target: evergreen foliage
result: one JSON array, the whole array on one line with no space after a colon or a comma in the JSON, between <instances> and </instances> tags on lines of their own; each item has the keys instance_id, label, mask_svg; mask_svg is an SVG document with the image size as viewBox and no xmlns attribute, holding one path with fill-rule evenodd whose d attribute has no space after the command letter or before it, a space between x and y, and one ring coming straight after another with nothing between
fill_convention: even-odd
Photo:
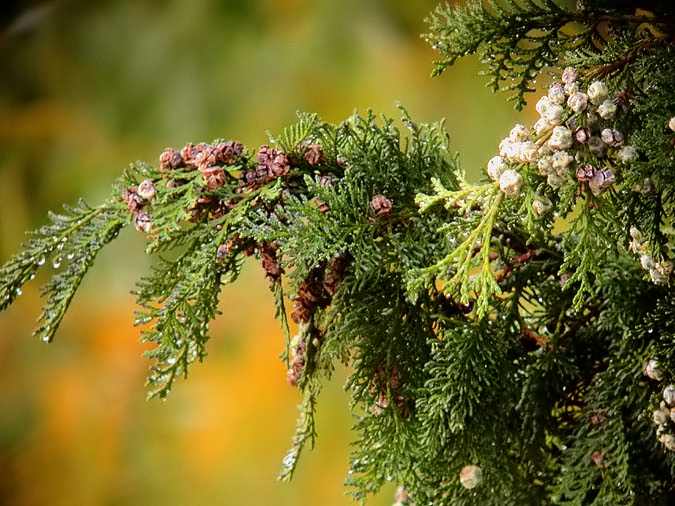
<instances>
[{"instance_id":1,"label":"evergreen foliage","mask_svg":"<svg viewBox=\"0 0 675 506\"><path fill-rule=\"evenodd\" d=\"M347 384L357 432L347 482L356 499L363 499L391 480L406 487L397 497L398 504L470 504L667 505L675 499L675 366L675 299L671 289L674 237L675 159L675 7L669 2L580 2L575 6L553 0L470 0L460 7L442 6L431 16L429 40L441 53L437 74L466 54L479 53L495 90L506 82L520 108L545 67L551 67L554 83L536 107L542 118L531 128L518 124L500 145L481 182L467 181L442 124L416 124L401 107L401 122L369 113L333 126L308 113L256 151L224 139L162 152L158 166L134 163L119 180L109 201L96 208L80 203L31 235L18 254L0 267L0 309L7 309L40 267L51 261L56 272L44 288L45 306L36 333L50 342L79 285L98 252L129 224L147 235L147 253L157 258L152 270L136 287L143 341L151 343L150 395L166 397L178 376L187 377L190 364L205 359L209 324L217 315L220 288L236 280L246 256L258 257L269 280L286 343L288 382L303 391L297 430L279 476L290 479L304 447L315 443L314 415L321 387L340 362L351 368Z\"/></svg>"}]
</instances>

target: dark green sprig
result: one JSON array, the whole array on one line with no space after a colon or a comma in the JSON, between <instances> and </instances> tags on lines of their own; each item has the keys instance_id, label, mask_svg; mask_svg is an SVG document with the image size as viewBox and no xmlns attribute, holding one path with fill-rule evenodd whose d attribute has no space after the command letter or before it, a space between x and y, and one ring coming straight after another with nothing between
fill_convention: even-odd
<instances>
[{"instance_id":1,"label":"dark green sprig","mask_svg":"<svg viewBox=\"0 0 675 506\"><path fill-rule=\"evenodd\" d=\"M444 57L435 64L434 75L439 75L460 58L476 53L487 66L485 73L489 76L489 86L495 91L502 89L515 92L511 98L520 110L525 104L524 94L532 91L536 77L544 68L555 64L561 54L588 41L594 30L571 25L584 18L553 0L535 1L470 0L461 6L440 5L428 20L430 31L424 38Z\"/></svg>"},{"instance_id":2,"label":"dark green sprig","mask_svg":"<svg viewBox=\"0 0 675 506\"><path fill-rule=\"evenodd\" d=\"M299 407L300 413L298 417L296 431L292 439L292 445L283 459L281 469L277 478L281 481L291 481L298 464L300 456L304 448L309 444L310 448L313 448L317 437L315 418L317 400L317 396L320 390L318 384L313 383L306 386L303 396L303 400Z\"/></svg>"},{"instance_id":3,"label":"dark green sprig","mask_svg":"<svg viewBox=\"0 0 675 506\"><path fill-rule=\"evenodd\" d=\"M142 333L142 341L156 344L155 348L145 354L154 361L148 381L151 396L166 397L170 391L176 378L180 376L187 377L189 364L205 359L208 325L218 313L218 298L222 284L236 280L239 273L239 265L236 259L227 259L222 265L215 262L218 244L216 237L207 234L192 245L174 262L163 261L164 265L155 269L153 276L142 281L137 291L138 303L143 308L136 320L138 324L149 325Z\"/></svg>"},{"instance_id":4,"label":"dark green sprig","mask_svg":"<svg viewBox=\"0 0 675 506\"><path fill-rule=\"evenodd\" d=\"M126 224L125 216L117 206L93 208L81 219L77 223L77 228L68 236L64 236L56 249L57 255L53 261L53 268L58 269L63 263L66 267L53 277L42 289L42 295L46 300L34 334L45 342L51 342L81 282L93 264L98 253L108 244L117 237L119 233Z\"/></svg>"},{"instance_id":5,"label":"dark green sprig","mask_svg":"<svg viewBox=\"0 0 675 506\"><path fill-rule=\"evenodd\" d=\"M644 8L655 8L662 17L655 17L654 12L637 9L630 3L609 6L604 2L594 1L579 3L575 9L561 0L470 0L457 7L442 3L427 20L430 30L424 37L443 57L435 63L434 75L439 75L461 58L476 53L487 67L483 73L489 77L488 85L495 91L502 90L513 92L510 98L520 110L525 104L525 94L533 91L537 77L547 68L554 67L576 52L582 52L587 56L581 60L585 64L597 55L607 44L606 26L611 26L611 30L628 29L639 36L641 32L651 37L655 34L663 35L661 29L673 28L672 6L665 2L657 2ZM618 63L616 58L612 63L612 68Z\"/></svg>"},{"instance_id":6,"label":"dark green sprig","mask_svg":"<svg viewBox=\"0 0 675 506\"><path fill-rule=\"evenodd\" d=\"M30 238L22 247L22 251L6 262L0 269L0 310L4 310L15 301L22 292L22 286L35 277L40 268L51 263L56 270L63 264L68 264L66 269L53 277L52 281L44 287L43 294L47 300L35 334L45 341L51 341L82 279L93 262L98 252L109 242L115 238L127 221L119 206L114 203L92 208L81 200L76 207L66 207L63 214L49 213L51 223L30 234Z\"/></svg>"}]
</instances>

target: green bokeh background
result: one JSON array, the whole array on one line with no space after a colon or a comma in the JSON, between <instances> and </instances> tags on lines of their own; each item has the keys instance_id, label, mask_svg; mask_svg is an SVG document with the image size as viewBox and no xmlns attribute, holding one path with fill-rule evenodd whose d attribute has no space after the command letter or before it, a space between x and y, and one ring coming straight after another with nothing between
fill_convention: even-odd
<instances>
[{"instance_id":1,"label":"green bokeh background","mask_svg":"<svg viewBox=\"0 0 675 506\"><path fill-rule=\"evenodd\" d=\"M470 175L474 178L518 116L504 98L485 89L476 60L467 59L436 80L429 77L434 54L418 36L425 30L423 19L437 3L433 0L176 0L96 1L4 2L0 39L0 262L17 249L25 230L43 224L46 211L83 196L92 204L106 197L111 182L129 162L138 159L154 161L163 147L222 137L236 138L250 145L264 143L266 130L276 131L293 120L296 110L317 111L325 120L340 121L358 109L396 115L395 103L400 100L417 120L430 122L445 117L452 141ZM29 336L39 307L38 284L28 287L14 308L0 315L0 505L350 505L342 487L348 462L350 417L343 388L344 370L326 390L320 404L318 448L304 455L293 484L279 484L274 478L293 431L298 394L285 383L285 371L278 358L283 340L272 317L272 304L262 274L251 264L238 285L225 289L221 317L213 328L207 363L194 367L190 381L179 384L167 403L145 402L143 348L132 325L133 299L128 292L148 264L139 235L128 231L104 253L81 291L54 344L47 346ZM393 485L368 503L391 504Z\"/></svg>"}]
</instances>

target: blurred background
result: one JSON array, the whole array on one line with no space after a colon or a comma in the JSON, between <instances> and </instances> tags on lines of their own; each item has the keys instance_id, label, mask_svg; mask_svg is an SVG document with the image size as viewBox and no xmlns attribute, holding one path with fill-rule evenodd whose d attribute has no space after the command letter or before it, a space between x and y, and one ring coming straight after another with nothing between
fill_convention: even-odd
<instances>
[{"instance_id":1,"label":"blurred background","mask_svg":"<svg viewBox=\"0 0 675 506\"><path fill-rule=\"evenodd\" d=\"M44 224L46 211L82 196L94 204L106 197L112 181L131 160L155 161L162 148L226 136L253 145L265 142L265 130L275 131L292 121L296 110L317 111L327 120L340 121L357 109L397 114L394 104L399 99L419 121L433 121L445 116L453 142L470 174L476 175L518 116L504 100L485 89L476 60L468 59L438 79L429 78L434 54L419 37L436 0L133 0L59 0L43 2L2 2L0 22L0 263L18 248L25 230ZM0 505L351 505L344 491L352 423L342 388L345 372L341 371L320 399L318 448L304 455L293 484L274 481L294 428L298 393L286 384L283 364L277 359L283 345L265 280L256 265L249 265L238 285L224 289L221 316L213 327L207 362L193 367L190 381L178 384L167 402L145 401L144 377L147 365L132 322L133 299L129 291L148 265L141 237L130 230L104 252L82 288L53 345L45 345L30 337L39 306L39 283L29 286L15 306L0 316ZM372 505L391 504L393 486L369 501Z\"/></svg>"}]
</instances>

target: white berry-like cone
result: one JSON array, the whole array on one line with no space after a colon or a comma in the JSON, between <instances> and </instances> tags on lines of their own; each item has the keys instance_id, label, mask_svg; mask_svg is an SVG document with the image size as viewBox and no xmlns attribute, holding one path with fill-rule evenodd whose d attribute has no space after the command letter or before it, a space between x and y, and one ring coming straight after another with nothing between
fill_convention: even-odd
<instances>
[{"instance_id":1,"label":"white berry-like cone","mask_svg":"<svg viewBox=\"0 0 675 506\"><path fill-rule=\"evenodd\" d=\"M675 406L675 385L669 385L664 389L663 394L663 398L666 404L671 407Z\"/></svg>"},{"instance_id":2,"label":"white berry-like cone","mask_svg":"<svg viewBox=\"0 0 675 506\"><path fill-rule=\"evenodd\" d=\"M598 105L602 103L607 98L608 94L608 89L606 85L601 81L595 81L589 86L588 91L588 97L593 104Z\"/></svg>"},{"instance_id":3,"label":"white berry-like cone","mask_svg":"<svg viewBox=\"0 0 675 506\"><path fill-rule=\"evenodd\" d=\"M662 381L663 373L659 363L656 359L650 359L645 366L644 370L644 374L649 378L656 381ZM634 227L631 227L631 234L632 235Z\"/></svg>"},{"instance_id":4,"label":"white berry-like cone","mask_svg":"<svg viewBox=\"0 0 675 506\"><path fill-rule=\"evenodd\" d=\"M492 180L497 181L506 167L504 159L500 156L496 156L489 160L487 167L487 172L489 176Z\"/></svg>"},{"instance_id":5,"label":"white berry-like cone","mask_svg":"<svg viewBox=\"0 0 675 506\"><path fill-rule=\"evenodd\" d=\"M480 467L476 465L468 465L463 467L459 475L460 482L464 488L468 489L472 489L479 485L482 480L482 471Z\"/></svg>"},{"instance_id":6,"label":"white berry-like cone","mask_svg":"<svg viewBox=\"0 0 675 506\"><path fill-rule=\"evenodd\" d=\"M517 196L520 192L523 182L522 176L518 172L514 170L509 169L502 173L499 179L499 183L500 189L506 196L513 197Z\"/></svg>"}]
</instances>

